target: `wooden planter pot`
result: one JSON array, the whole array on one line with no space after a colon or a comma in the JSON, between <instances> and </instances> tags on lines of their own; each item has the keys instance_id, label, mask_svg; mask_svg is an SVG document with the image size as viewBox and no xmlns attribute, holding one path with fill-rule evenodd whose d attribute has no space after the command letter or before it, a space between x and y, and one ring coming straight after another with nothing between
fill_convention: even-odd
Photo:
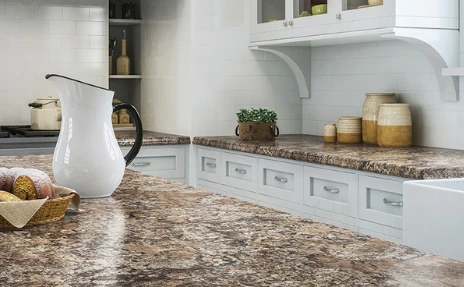
<instances>
[{"instance_id":1,"label":"wooden planter pot","mask_svg":"<svg viewBox=\"0 0 464 287\"><path fill-rule=\"evenodd\" d=\"M258 122L240 122L237 126L235 132L237 136L239 136L240 140L247 141L270 141L275 140L275 137L279 136L279 129L275 122L270 123Z\"/></svg>"}]
</instances>

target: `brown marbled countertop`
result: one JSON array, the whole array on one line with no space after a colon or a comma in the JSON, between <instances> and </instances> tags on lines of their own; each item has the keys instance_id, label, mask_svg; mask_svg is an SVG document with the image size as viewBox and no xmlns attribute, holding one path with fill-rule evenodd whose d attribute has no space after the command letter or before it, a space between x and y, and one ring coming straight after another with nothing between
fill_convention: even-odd
<instances>
[{"instance_id":1,"label":"brown marbled countertop","mask_svg":"<svg viewBox=\"0 0 464 287\"><path fill-rule=\"evenodd\" d=\"M80 213L68 212L63 220L45 225L26 228L19 231L0 231L0 286L132 286L359 286L464 286L464 263L440 257L343 229L291 215L249 203L200 190L184 185L126 170L123 181L112 197L82 201ZM35 167L51 174L52 156L0 157L1 166Z\"/></svg>"},{"instance_id":2,"label":"brown marbled countertop","mask_svg":"<svg viewBox=\"0 0 464 287\"><path fill-rule=\"evenodd\" d=\"M384 148L373 145L355 144L323 144L323 137L307 135L281 135L273 142L243 142L234 136L212 137L194 137L193 144L244 152L312 163L352 169L412 179L464 178L464 151L447 149L414 146L407 148Z\"/></svg>"},{"instance_id":3,"label":"brown marbled countertop","mask_svg":"<svg viewBox=\"0 0 464 287\"><path fill-rule=\"evenodd\" d=\"M157 132L147 131L143 131L143 145L164 145L191 144L190 137L186 136L177 135ZM118 130L120 131L115 131L116 138L120 146L131 146L135 143L136 134L135 130L130 130L124 131Z\"/></svg>"}]
</instances>

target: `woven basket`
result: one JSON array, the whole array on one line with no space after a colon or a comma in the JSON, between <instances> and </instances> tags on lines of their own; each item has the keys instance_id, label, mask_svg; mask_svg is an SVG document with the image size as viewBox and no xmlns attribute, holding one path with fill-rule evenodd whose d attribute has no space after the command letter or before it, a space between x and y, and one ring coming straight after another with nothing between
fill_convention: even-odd
<instances>
[{"instance_id":1,"label":"woven basket","mask_svg":"<svg viewBox=\"0 0 464 287\"><path fill-rule=\"evenodd\" d=\"M33 216L28 222L25 226L30 226L43 224L52 222L57 221L63 218L68 207L72 199L76 194L72 193L67 196L59 198L51 199L47 200ZM0 217L0 229L17 229L1 216Z\"/></svg>"}]
</instances>

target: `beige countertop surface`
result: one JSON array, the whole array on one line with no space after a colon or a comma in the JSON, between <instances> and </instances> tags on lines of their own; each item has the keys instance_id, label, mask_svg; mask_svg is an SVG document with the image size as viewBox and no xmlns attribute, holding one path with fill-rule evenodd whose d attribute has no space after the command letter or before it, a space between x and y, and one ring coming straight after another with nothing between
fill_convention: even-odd
<instances>
[{"instance_id":1,"label":"beige countertop surface","mask_svg":"<svg viewBox=\"0 0 464 287\"><path fill-rule=\"evenodd\" d=\"M123 180L112 196L107 198L82 200L80 212L68 212L63 220L16 231L0 231L0 286L132 286L299 286L464 286L464 263L437 256L354 232L280 212L253 204L200 190L184 185L126 170ZM47 156L1 157L2 167L35 167L51 175L52 155Z\"/></svg>"},{"instance_id":2,"label":"beige countertop surface","mask_svg":"<svg viewBox=\"0 0 464 287\"><path fill-rule=\"evenodd\" d=\"M238 137L232 136L210 137L194 137L193 144L229 150L238 151L261 155L325 165L406 178L413 179L464 178L464 151L438 148L422 147L415 146L407 148L383 148L375 145L355 144L325 144L322 137L307 135L282 135L271 142L241 142Z\"/></svg>"}]
</instances>

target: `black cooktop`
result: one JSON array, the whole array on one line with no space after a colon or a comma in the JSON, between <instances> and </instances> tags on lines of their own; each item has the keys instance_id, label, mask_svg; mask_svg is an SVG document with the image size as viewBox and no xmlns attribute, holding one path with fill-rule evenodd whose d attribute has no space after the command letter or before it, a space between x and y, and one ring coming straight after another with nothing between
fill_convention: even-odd
<instances>
[{"instance_id":1,"label":"black cooktop","mask_svg":"<svg viewBox=\"0 0 464 287\"><path fill-rule=\"evenodd\" d=\"M13 135L21 135L27 137L55 137L59 135L59 131L57 130L32 130L30 125L24 125L22 126L0 126L0 130L11 133Z\"/></svg>"}]
</instances>

